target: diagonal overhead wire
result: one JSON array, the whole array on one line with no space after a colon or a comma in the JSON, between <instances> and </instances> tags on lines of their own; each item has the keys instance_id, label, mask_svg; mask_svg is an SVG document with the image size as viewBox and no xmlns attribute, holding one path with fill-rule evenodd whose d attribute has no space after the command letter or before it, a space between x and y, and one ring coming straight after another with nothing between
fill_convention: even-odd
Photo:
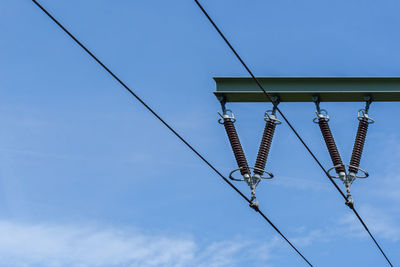
<instances>
[{"instance_id":1,"label":"diagonal overhead wire","mask_svg":"<svg viewBox=\"0 0 400 267\"><path fill-rule=\"evenodd\" d=\"M306 149L322 170L326 175L337 190L346 201L347 199L344 194L318 159L308 146L303 139L290 122L282 112L277 105L275 101L272 101L271 97L268 93L263 87L260 82L253 73L228 40L203 7L198 0L194 0L197 5L209 21L220 36L229 47L235 56L250 75L254 81L261 90L266 96L273 105L296 136ZM361 217L353 206L349 206L359 220L362 225L370 236L375 244L390 266L393 266L389 259L384 252L374 237Z\"/></svg>"},{"instance_id":2,"label":"diagonal overhead wire","mask_svg":"<svg viewBox=\"0 0 400 267\"><path fill-rule=\"evenodd\" d=\"M135 93L106 66L72 34L59 22L42 6L35 0L31 0L69 36L87 53L104 69L121 85L134 97L150 112L165 126L177 137L193 152L207 165L215 172L233 189L246 201L250 204L252 203L247 197L220 172L203 156L191 145L176 131L163 119L143 100ZM313 266L305 256L300 252L272 222L258 207L254 210L261 215L263 219L267 221L274 230L284 239L309 266Z\"/></svg>"}]
</instances>

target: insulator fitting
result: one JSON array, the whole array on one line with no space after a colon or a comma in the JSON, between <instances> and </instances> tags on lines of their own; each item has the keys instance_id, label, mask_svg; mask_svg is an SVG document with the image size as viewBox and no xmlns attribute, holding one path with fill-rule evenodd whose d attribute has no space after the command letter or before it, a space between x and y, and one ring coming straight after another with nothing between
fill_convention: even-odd
<instances>
[{"instance_id":1,"label":"insulator fitting","mask_svg":"<svg viewBox=\"0 0 400 267\"><path fill-rule=\"evenodd\" d=\"M238 166L241 174L244 176L245 175L250 175L250 172L246 158L239 139L234 123L236 120L231 110L226 110L223 115L219 115L223 118L219 119L219 123L223 124L225 128L228 138Z\"/></svg>"},{"instance_id":2,"label":"insulator fitting","mask_svg":"<svg viewBox=\"0 0 400 267\"><path fill-rule=\"evenodd\" d=\"M257 211L258 209L258 203L256 199L256 187L262 179L269 179L273 178L273 174L264 170L270 148L276 125L281 123L275 116L276 113L278 100L275 101L273 110L265 112L265 118L266 124L256 163L254 167L248 165L247 161L234 125L236 120L232 111L225 108L226 99L220 98L223 114L219 114L221 118L217 121L224 126L238 166L238 168L233 170L229 175L229 179L236 181L245 181L251 190L250 206ZM242 178L235 178L233 174L240 171ZM252 175L250 170L253 170L254 175Z\"/></svg>"},{"instance_id":3,"label":"insulator fitting","mask_svg":"<svg viewBox=\"0 0 400 267\"><path fill-rule=\"evenodd\" d=\"M328 114L327 110L323 109L319 109L319 106L316 112L316 116L317 115L313 120L314 123L318 124L320 120L326 120L324 121L329 122L330 118Z\"/></svg>"},{"instance_id":4,"label":"insulator fitting","mask_svg":"<svg viewBox=\"0 0 400 267\"><path fill-rule=\"evenodd\" d=\"M358 116L359 124L354 144L350 163L349 168L349 172L356 174L358 172L361 159L364 146L367 132L369 124L374 123L374 120L368 116L368 114L365 109L363 109L358 112Z\"/></svg>"},{"instance_id":5,"label":"insulator fitting","mask_svg":"<svg viewBox=\"0 0 400 267\"><path fill-rule=\"evenodd\" d=\"M346 188L346 203L352 210L354 207L354 202L351 196L351 186L356 178L366 178L370 175L364 170L359 167L368 128L368 124L374 123L373 119L369 117L368 112L372 100L370 96L365 97L366 103L365 109L359 110L358 115L359 124L352 153L350 164L343 164L332 134L328 125L329 117L326 110L320 109L318 96L313 98L317 108L317 117L313 121L319 124L323 136L334 166L327 171L331 178L337 178L343 181ZM334 168L338 175L337 177L329 174ZM349 167L347 174L345 166ZM362 172L361 176L356 173Z\"/></svg>"},{"instance_id":6,"label":"insulator fitting","mask_svg":"<svg viewBox=\"0 0 400 267\"><path fill-rule=\"evenodd\" d=\"M329 119L329 117L326 111L325 110L325 114L319 113L317 111L317 118L314 119L314 122L318 123L319 126L329 153L333 164L335 169L338 174L343 173L345 173L345 168L342 161L334 139L328 123Z\"/></svg>"},{"instance_id":7,"label":"insulator fitting","mask_svg":"<svg viewBox=\"0 0 400 267\"><path fill-rule=\"evenodd\" d=\"M269 153L276 126L277 125L282 123L280 121L276 119L275 112L273 111L267 111L265 114L265 119L266 123L263 134L256 161L254 171L255 174L262 175L264 171L263 171L265 167Z\"/></svg>"}]
</instances>

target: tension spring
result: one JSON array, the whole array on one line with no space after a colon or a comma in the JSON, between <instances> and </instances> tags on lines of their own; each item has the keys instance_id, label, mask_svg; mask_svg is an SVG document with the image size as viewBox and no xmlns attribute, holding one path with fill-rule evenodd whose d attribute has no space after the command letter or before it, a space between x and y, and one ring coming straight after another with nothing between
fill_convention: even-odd
<instances>
[{"instance_id":1,"label":"tension spring","mask_svg":"<svg viewBox=\"0 0 400 267\"><path fill-rule=\"evenodd\" d=\"M368 113L369 107L371 103L371 99L367 100L365 109L360 110L358 115L359 123L357 132L354 144L349 168L349 172L356 174L358 172L363 150L366 138L366 136L369 124L373 123L375 121L367 115L369 114Z\"/></svg>"},{"instance_id":2,"label":"tension spring","mask_svg":"<svg viewBox=\"0 0 400 267\"><path fill-rule=\"evenodd\" d=\"M338 174L343 173L345 173L345 169L339 152L336 145L333 135L328 124L329 118L328 114L326 110L320 109L319 104L319 100L316 100L315 102L317 109L317 116L314 120L315 123L318 123L319 126L329 153L333 164L335 169Z\"/></svg>"},{"instance_id":3,"label":"tension spring","mask_svg":"<svg viewBox=\"0 0 400 267\"><path fill-rule=\"evenodd\" d=\"M254 173L260 175L262 175L267 161L274 134L277 125L282 123L280 121L276 119L276 107L278 103L279 105L279 101L277 100L272 111L267 111L265 114L265 119L266 123L263 134L261 142L257 156Z\"/></svg>"},{"instance_id":4,"label":"tension spring","mask_svg":"<svg viewBox=\"0 0 400 267\"><path fill-rule=\"evenodd\" d=\"M238 166L242 175L246 175L246 174L250 175L250 172L246 158L241 144L235 127L234 124L236 120L233 115L232 111L224 109L224 114L220 115L222 119L222 122L220 118L219 122L224 125L230 144L236 160Z\"/></svg>"}]
</instances>

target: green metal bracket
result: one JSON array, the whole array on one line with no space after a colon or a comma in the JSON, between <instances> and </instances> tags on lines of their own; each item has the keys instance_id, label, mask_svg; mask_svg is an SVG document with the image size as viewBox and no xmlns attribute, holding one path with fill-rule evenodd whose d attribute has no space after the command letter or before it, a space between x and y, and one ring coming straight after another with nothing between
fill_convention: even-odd
<instances>
[{"instance_id":1,"label":"green metal bracket","mask_svg":"<svg viewBox=\"0 0 400 267\"><path fill-rule=\"evenodd\" d=\"M370 96L374 101L400 101L400 77L261 77L257 78L270 96L278 96L281 102L313 102L313 97L318 96L321 102L364 102L366 96ZM225 99L226 102L268 102L270 101L257 85L252 78L244 77L214 77L218 89L213 93L220 99Z\"/></svg>"}]
</instances>

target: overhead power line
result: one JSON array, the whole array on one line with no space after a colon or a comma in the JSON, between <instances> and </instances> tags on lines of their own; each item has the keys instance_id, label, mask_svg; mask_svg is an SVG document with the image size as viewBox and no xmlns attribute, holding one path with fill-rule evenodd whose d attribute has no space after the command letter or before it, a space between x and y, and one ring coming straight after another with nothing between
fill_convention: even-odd
<instances>
[{"instance_id":1,"label":"overhead power line","mask_svg":"<svg viewBox=\"0 0 400 267\"><path fill-rule=\"evenodd\" d=\"M31 0L52 20L68 35L87 53L113 77L119 83L149 111L165 126L177 137L193 152L207 165L215 172L232 188L245 200L251 205L251 201L235 186L223 175L203 156L191 145L175 130L163 119L143 100L137 95L119 78L105 65L89 50L72 34L42 6L35 0ZM309 266L313 266L309 261L286 237L258 207L254 209L272 226L272 228L276 231L297 253Z\"/></svg>"},{"instance_id":2,"label":"overhead power line","mask_svg":"<svg viewBox=\"0 0 400 267\"><path fill-rule=\"evenodd\" d=\"M273 102L271 97L268 93L263 87L260 82L253 73L228 40L203 7L198 0L194 0L197 5L201 10L218 33L228 46L235 56L250 75L254 81L261 90L264 93L274 106L274 107L282 117L289 127L306 149L322 170L326 175L337 190L344 199L347 200L346 196L341 190L321 163L300 135L286 117L278 107L274 100ZM359 220L362 225L370 236L390 266L393 266L389 259L384 252L370 231L367 226L354 207L355 206L350 206L351 209Z\"/></svg>"}]
</instances>

